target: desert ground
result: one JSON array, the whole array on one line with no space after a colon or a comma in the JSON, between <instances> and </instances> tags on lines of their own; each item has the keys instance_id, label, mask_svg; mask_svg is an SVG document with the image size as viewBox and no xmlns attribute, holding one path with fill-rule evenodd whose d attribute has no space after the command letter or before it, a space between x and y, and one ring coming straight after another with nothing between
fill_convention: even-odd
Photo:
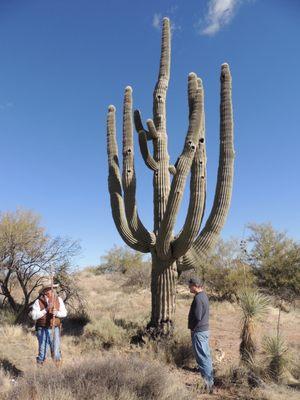
<instances>
[{"instance_id":1,"label":"desert ground","mask_svg":"<svg viewBox=\"0 0 300 400\"><path fill-rule=\"evenodd\" d=\"M37 344L34 327L24 327L3 323L0 329L0 361L2 366L0 378L1 399L92 399L178 399L182 398L207 399L263 399L267 400L300 399L299 387L300 313L297 307L281 313L281 333L288 344L290 357L289 368L280 386L268 381L255 387L248 384L239 361L240 310L236 304L227 302L211 302L210 317L211 344L216 378L216 389L214 395L203 394L202 381L196 367L191 350L189 332L187 328L187 316L192 297L185 285L178 285L177 294L176 325L174 337L170 342L154 343L145 339L143 344L134 340L136 333L146 325L150 311L150 290L125 285L125 278L120 274L96 275L90 268L78 273L78 282L82 290L82 296L85 300L85 315L75 316L66 319L62 333L62 344L63 364L59 369L53 366L51 359L42 367L37 367L35 363ZM267 317L258 323L255 329L256 342L258 346L257 363L263 365L264 357L261 344L265 335L275 334L277 321L278 310L270 305ZM143 389L136 389L135 393L131 393L130 386L134 386L146 379ZM110 389L116 383L118 389ZM97 376L97 369L102 372ZM130 376L125 376L127 371Z\"/></svg>"}]
</instances>

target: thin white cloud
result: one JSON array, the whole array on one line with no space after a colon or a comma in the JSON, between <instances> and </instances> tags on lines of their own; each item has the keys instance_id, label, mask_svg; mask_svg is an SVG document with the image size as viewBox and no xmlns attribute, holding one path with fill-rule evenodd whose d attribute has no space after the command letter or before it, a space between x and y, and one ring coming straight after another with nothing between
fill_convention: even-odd
<instances>
[{"instance_id":1,"label":"thin white cloud","mask_svg":"<svg viewBox=\"0 0 300 400\"><path fill-rule=\"evenodd\" d=\"M155 13L153 17L152 25L155 29L159 30L161 29L162 15L159 13Z\"/></svg>"},{"instance_id":2,"label":"thin white cloud","mask_svg":"<svg viewBox=\"0 0 300 400\"><path fill-rule=\"evenodd\" d=\"M159 31L161 31L162 26L162 22L163 18L161 13L155 13L153 17L152 24L153 27ZM170 24L171 32L172 34L175 30L177 31L181 31L182 29L181 25L178 24L174 22L173 18L174 17L170 18ZM178 8L177 6L175 7L171 8L169 12L167 12L165 16L168 16L168 14L175 14Z\"/></svg>"},{"instance_id":3,"label":"thin white cloud","mask_svg":"<svg viewBox=\"0 0 300 400\"><path fill-rule=\"evenodd\" d=\"M208 9L207 16L206 14L205 20L206 26L199 32L204 35L209 35L211 36L215 34L226 25L231 21L235 14L238 6L241 2L246 0L209 0Z\"/></svg>"}]
</instances>

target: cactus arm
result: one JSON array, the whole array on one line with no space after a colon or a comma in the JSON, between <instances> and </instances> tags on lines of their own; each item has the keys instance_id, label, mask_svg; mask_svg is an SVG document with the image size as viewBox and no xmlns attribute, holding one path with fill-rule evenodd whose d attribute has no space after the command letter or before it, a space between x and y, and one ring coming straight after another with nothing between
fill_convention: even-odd
<instances>
[{"instance_id":1,"label":"cactus arm","mask_svg":"<svg viewBox=\"0 0 300 400\"><path fill-rule=\"evenodd\" d=\"M200 137L201 122L203 113L203 90L201 85L196 91L192 102L189 101L190 109L189 127L185 142L184 148L176 166L176 174L173 179L165 214L160 228L158 234L156 247L158 255L163 259L170 257L171 248L170 247L171 240L173 239L173 229L176 221L176 217L182 200L185 185L187 177L190 171L199 141ZM191 92L190 87L197 85L197 78L196 74L192 73L189 75L188 86L189 98Z\"/></svg>"},{"instance_id":2,"label":"cactus arm","mask_svg":"<svg viewBox=\"0 0 300 400\"><path fill-rule=\"evenodd\" d=\"M205 146L203 142L199 142L199 143L192 166L191 171L190 194L190 198L187 216L182 230L178 236L171 245L173 257L177 259L186 253L191 247L199 232L203 217L205 207L206 193L206 167Z\"/></svg>"},{"instance_id":3,"label":"cactus arm","mask_svg":"<svg viewBox=\"0 0 300 400\"><path fill-rule=\"evenodd\" d=\"M158 164L158 170L153 175L153 185L154 191L153 195L154 209L154 231L157 233L165 212L170 190L169 156L167 146L166 115L166 98L170 74L170 42L171 38L170 31L170 22L168 18L164 18L163 22L160 64L159 68L158 79L153 94L153 120L157 134L157 139L153 141L154 157L155 160Z\"/></svg>"},{"instance_id":4,"label":"cactus arm","mask_svg":"<svg viewBox=\"0 0 300 400\"><path fill-rule=\"evenodd\" d=\"M171 175L175 175L176 173L176 169L175 165L170 165L169 167L169 171Z\"/></svg>"},{"instance_id":5,"label":"cactus arm","mask_svg":"<svg viewBox=\"0 0 300 400\"><path fill-rule=\"evenodd\" d=\"M155 139L158 137L157 133L153 120L149 119L146 122L149 130L146 130L142 122L141 114L139 110L135 110L134 113L134 121L136 130L138 134L142 132L144 132L146 135L148 141L151 140Z\"/></svg>"},{"instance_id":6,"label":"cactus arm","mask_svg":"<svg viewBox=\"0 0 300 400\"><path fill-rule=\"evenodd\" d=\"M183 228L176 237L171 245L174 258L178 259L184 255L191 247L200 230L205 210L206 196L206 160L205 125L204 100L204 89L203 94L202 125L199 143L191 169L190 192L190 198L187 216ZM196 95L192 85L189 95L189 100L190 110L192 106L190 100L190 99ZM199 81L197 86L201 84Z\"/></svg>"},{"instance_id":7,"label":"cactus arm","mask_svg":"<svg viewBox=\"0 0 300 400\"><path fill-rule=\"evenodd\" d=\"M134 237L146 246L149 246L155 242L155 235L150 233L143 225L139 218L136 203L136 179L134 163L134 151L133 134L132 111L132 88L128 86L125 90L123 112L123 166L122 181L124 196L125 212L129 227Z\"/></svg>"},{"instance_id":8,"label":"cactus arm","mask_svg":"<svg viewBox=\"0 0 300 400\"><path fill-rule=\"evenodd\" d=\"M157 131L154 124L154 123L152 119L148 119L146 122L148 129L148 137L149 135L152 140L159 138L158 137Z\"/></svg>"},{"instance_id":9,"label":"cactus arm","mask_svg":"<svg viewBox=\"0 0 300 400\"><path fill-rule=\"evenodd\" d=\"M113 218L117 229L120 235L126 244L135 250L147 253L150 247L140 243L133 235L128 225L125 210L123 197L118 157L118 149L116 139L115 112L115 107L110 105L107 118L107 142L108 164L109 169L108 184Z\"/></svg>"},{"instance_id":10,"label":"cactus arm","mask_svg":"<svg viewBox=\"0 0 300 400\"><path fill-rule=\"evenodd\" d=\"M196 270L199 265L201 260L193 247L191 247L186 254L181 257L177 259L177 267L179 276L182 272L193 269Z\"/></svg>"},{"instance_id":11,"label":"cactus arm","mask_svg":"<svg viewBox=\"0 0 300 400\"><path fill-rule=\"evenodd\" d=\"M166 97L170 75L170 23L168 18L164 18L163 21L162 42L161 45L161 55L160 62L158 79L154 90L153 97L154 98L153 109L154 123L157 131L161 131L166 132Z\"/></svg>"},{"instance_id":12,"label":"cactus arm","mask_svg":"<svg viewBox=\"0 0 300 400\"><path fill-rule=\"evenodd\" d=\"M223 64L221 70L221 91L220 114L220 149L218 175L215 195L212 209L205 226L196 240L193 246L199 256L207 254L216 243L227 216L230 204L233 184L234 156L233 131L233 118L231 94L231 77L228 64Z\"/></svg>"},{"instance_id":13,"label":"cactus arm","mask_svg":"<svg viewBox=\"0 0 300 400\"><path fill-rule=\"evenodd\" d=\"M157 163L151 155L148 148L147 139L146 133L144 131L140 131L139 136L139 143L142 156L145 163L148 168L154 171L155 171L158 169L158 165Z\"/></svg>"}]
</instances>

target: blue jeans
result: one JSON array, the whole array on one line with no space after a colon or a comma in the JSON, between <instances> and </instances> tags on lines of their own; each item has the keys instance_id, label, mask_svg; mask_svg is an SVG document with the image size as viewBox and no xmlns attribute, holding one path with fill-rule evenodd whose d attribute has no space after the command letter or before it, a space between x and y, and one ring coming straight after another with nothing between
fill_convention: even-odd
<instances>
[{"instance_id":1,"label":"blue jeans","mask_svg":"<svg viewBox=\"0 0 300 400\"><path fill-rule=\"evenodd\" d=\"M208 387L212 387L214 382L213 375L213 370L209 344L209 331L192 332L192 341L194 353L200 372L205 382Z\"/></svg>"},{"instance_id":2,"label":"blue jeans","mask_svg":"<svg viewBox=\"0 0 300 400\"><path fill-rule=\"evenodd\" d=\"M45 361L49 348L51 352L51 357L56 361L61 360L60 341L60 328L55 326L54 333L54 342L53 339L53 332L51 328L38 327L36 333L37 331L38 345L39 345L38 352L37 362L41 364Z\"/></svg>"}]
</instances>

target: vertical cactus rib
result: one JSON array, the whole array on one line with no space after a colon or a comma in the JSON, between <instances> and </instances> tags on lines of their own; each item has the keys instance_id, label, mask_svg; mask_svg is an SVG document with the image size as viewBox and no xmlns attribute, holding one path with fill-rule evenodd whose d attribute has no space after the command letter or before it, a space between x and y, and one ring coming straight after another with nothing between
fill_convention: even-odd
<instances>
[{"instance_id":1,"label":"vertical cactus rib","mask_svg":"<svg viewBox=\"0 0 300 400\"><path fill-rule=\"evenodd\" d=\"M126 244L137 251L145 252L143 253L149 252L149 247L142 244L134 237L128 225L127 221L122 193L122 188L118 157L118 149L116 139L115 112L115 106L110 106L108 111L107 122L107 142L108 164L109 171L108 180L108 184L113 218L117 229L120 235Z\"/></svg>"},{"instance_id":2,"label":"vertical cactus rib","mask_svg":"<svg viewBox=\"0 0 300 400\"><path fill-rule=\"evenodd\" d=\"M139 218L136 203L136 179L134 163L134 152L133 133L132 110L132 88L129 86L125 88L123 111L123 167L122 180L124 195L125 211L129 227L134 237L146 246L154 245L155 239L153 232L152 235L143 225Z\"/></svg>"},{"instance_id":3,"label":"vertical cactus rib","mask_svg":"<svg viewBox=\"0 0 300 400\"><path fill-rule=\"evenodd\" d=\"M165 259L171 256L171 250L170 245L173 238L173 230L176 220L177 215L182 199L184 191L186 180L191 168L199 142L200 137L201 123L203 112L203 94L202 83L201 86L196 89L196 94L193 93L193 100L189 102L190 108L191 109L189 121L189 126L183 151L177 163L176 170L176 174L173 179L166 209L161 226L158 232L156 247L158 255L163 259ZM196 74L192 73L189 75L188 86L189 101L192 92L191 86L197 85L197 78Z\"/></svg>"},{"instance_id":4,"label":"vertical cactus rib","mask_svg":"<svg viewBox=\"0 0 300 400\"><path fill-rule=\"evenodd\" d=\"M150 326L152 327L159 326L166 330L171 329L173 322L172 318L174 315L175 307L176 285L177 270L176 269L176 263L170 262L169 261L165 262L158 259L154 253L153 262L152 277L151 281L152 297L152 310Z\"/></svg>"},{"instance_id":5,"label":"vertical cactus rib","mask_svg":"<svg viewBox=\"0 0 300 400\"><path fill-rule=\"evenodd\" d=\"M221 91L220 114L220 149L218 175L216 189L213 206L210 214L204 228L196 240L193 246L199 256L207 253L215 244L223 226L224 226L230 205L233 182L234 158L233 131L233 119L231 93L232 86L230 70L228 64L223 64L221 68Z\"/></svg>"}]
</instances>

